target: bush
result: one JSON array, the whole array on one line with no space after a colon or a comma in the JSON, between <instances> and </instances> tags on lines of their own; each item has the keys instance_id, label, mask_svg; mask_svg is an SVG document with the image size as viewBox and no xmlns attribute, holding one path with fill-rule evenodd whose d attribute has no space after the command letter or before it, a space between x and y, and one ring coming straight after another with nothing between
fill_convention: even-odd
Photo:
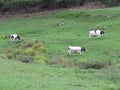
<instances>
[{"instance_id":1,"label":"bush","mask_svg":"<svg viewBox=\"0 0 120 90\"><path fill-rule=\"evenodd\" d=\"M4 13L10 10L10 11L12 10L13 12L12 13L18 12L19 13L31 12L40 11L44 9L49 9L66 8L70 7L83 5L85 2L97 2L95 1L101 2L106 5L109 6L118 6L120 5L120 1L118 0L3 0L1 1L0 2L0 12L3 12Z\"/></svg>"},{"instance_id":2,"label":"bush","mask_svg":"<svg viewBox=\"0 0 120 90\"><path fill-rule=\"evenodd\" d=\"M32 56L36 55L36 52L31 48L27 48L26 50L22 52L24 55L28 55Z\"/></svg>"},{"instance_id":3,"label":"bush","mask_svg":"<svg viewBox=\"0 0 120 90\"><path fill-rule=\"evenodd\" d=\"M40 4L42 0L12 0L8 1L2 1L1 4L8 8L12 8L21 7L33 6L32 5Z\"/></svg>"},{"instance_id":4,"label":"bush","mask_svg":"<svg viewBox=\"0 0 120 90\"><path fill-rule=\"evenodd\" d=\"M108 6L116 6L120 5L120 0L100 0L101 2Z\"/></svg>"},{"instance_id":5,"label":"bush","mask_svg":"<svg viewBox=\"0 0 120 90\"><path fill-rule=\"evenodd\" d=\"M83 5L83 4L85 0L61 0L58 2L58 6L64 8L74 6Z\"/></svg>"},{"instance_id":6,"label":"bush","mask_svg":"<svg viewBox=\"0 0 120 90\"><path fill-rule=\"evenodd\" d=\"M7 57L8 59L12 59L13 58L13 54L11 53L12 54L7 54Z\"/></svg>"},{"instance_id":7,"label":"bush","mask_svg":"<svg viewBox=\"0 0 120 90\"><path fill-rule=\"evenodd\" d=\"M46 62L48 65L59 66L65 68L63 67L67 67L68 63L62 58L60 58L56 57L58 58L53 58L50 60L46 60Z\"/></svg>"},{"instance_id":8,"label":"bush","mask_svg":"<svg viewBox=\"0 0 120 90\"><path fill-rule=\"evenodd\" d=\"M47 57L45 57L46 51L46 50L43 45L44 44L42 44L39 42L31 41L27 40L23 40L25 41L11 43L10 48L9 46L10 49L5 51L4 53L7 57L9 59L14 59L19 61L29 63L34 62L37 63L35 62L40 63L45 63L45 61Z\"/></svg>"},{"instance_id":9,"label":"bush","mask_svg":"<svg viewBox=\"0 0 120 90\"><path fill-rule=\"evenodd\" d=\"M44 55L36 55L34 58L34 62L40 64L46 64L46 59L48 58Z\"/></svg>"},{"instance_id":10,"label":"bush","mask_svg":"<svg viewBox=\"0 0 120 90\"><path fill-rule=\"evenodd\" d=\"M32 63L33 61L33 57L28 55L19 54L15 56L14 59L17 59L15 60L20 61L26 63Z\"/></svg>"},{"instance_id":11,"label":"bush","mask_svg":"<svg viewBox=\"0 0 120 90\"><path fill-rule=\"evenodd\" d=\"M80 63L80 68L89 69L99 69L103 68L108 67L113 64L109 61L92 61L88 60Z\"/></svg>"}]
</instances>

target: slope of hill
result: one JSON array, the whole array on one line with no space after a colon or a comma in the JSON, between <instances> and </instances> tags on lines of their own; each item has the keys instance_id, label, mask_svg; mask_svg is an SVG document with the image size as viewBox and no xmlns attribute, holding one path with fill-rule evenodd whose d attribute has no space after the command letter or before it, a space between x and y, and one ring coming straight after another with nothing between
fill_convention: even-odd
<instances>
[{"instance_id":1,"label":"slope of hill","mask_svg":"<svg viewBox=\"0 0 120 90\"><path fill-rule=\"evenodd\" d=\"M120 7L116 8L99 9L89 10L81 10L77 9L73 10L59 12L51 15L45 16L29 17L25 18L21 17L10 17L2 19L0 23L0 41L1 39L0 46L0 86L1 90L15 90L19 89L26 90L38 90L42 89L49 90L76 90L80 89L85 90L120 90L120 70L119 72L120 66L120 42L119 38L120 34L119 27L120 29ZM70 56L67 55L67 48L69 45L84 46L87 51L82 53L82 55L74 54ZM94 37L88 40L88 31L93 29L102 29L106 32L105 35L100 38ZM9 36L12 33L18 33L21 37L21 42L17 42L13 43L10 41ZM14 60L27 59L25 58L30 59L37 62L34 63L22 63ZM59 24L64 23L63 26ZM14 56L17 55L17 57Z\"/></svg>"}]
</instances>

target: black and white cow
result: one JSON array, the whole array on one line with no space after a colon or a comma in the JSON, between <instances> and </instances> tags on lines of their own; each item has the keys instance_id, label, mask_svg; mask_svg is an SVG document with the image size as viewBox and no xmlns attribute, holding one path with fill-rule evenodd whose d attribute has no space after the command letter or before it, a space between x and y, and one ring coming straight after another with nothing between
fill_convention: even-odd
<instances>
[{"instance_id":1,"label":"black and white cow","mask_svg":"<svg viewBox=\"0 0 120 90\"><path fill-rule=\"evenodd\" d=\"M89 31L89 38L93 37L94 36L101 37L105 32L101 30L91 30L93 31Z\"/></svg>"},{"instance_id":2,"label":"black and white cow","mask_svg":"<svg viewBox=\"0 0 120 90\"><path fill-rule=\"evenodd\" d=\"M10 37L12 41L20 40L20 36L19 36L16 34L11 34Z\"/></svg>"},{"instance_id":3,"label":"black and white cow","mask_svg":"<svg viewBox=\"0 0 120 90\"><path fill-rule=\"evenodd\" d=\"M74 46L69 46L68 49L68 54L71 55L73 53L79 53L81 55L82 50L83 51L87 51L86 50L84 47Z\"/></svg>"}]
</instances>

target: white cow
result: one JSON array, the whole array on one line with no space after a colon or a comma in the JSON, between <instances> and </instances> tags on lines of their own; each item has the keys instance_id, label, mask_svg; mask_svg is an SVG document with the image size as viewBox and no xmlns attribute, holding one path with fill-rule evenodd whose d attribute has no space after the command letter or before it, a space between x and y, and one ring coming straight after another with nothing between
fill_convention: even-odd
<instances>
[{"instance_id":1,"label":"white cow","mask_svg":"<svg viewBox=\"0 0 120 90\"><path fill-rule=\"evenodd\" d=\"M101 30L91 30L93 31L89 31L89 38L93 37L94 36L101 37L105 32Z\"/></svg>"},{"instance_id":2,"label":"white cow","mask_svg":"<svg viewBox=\"0 0 120 90\"><path fill-rule=\"evenodd\" d=\"M20 40L20 36L19 36L16 34L11 34L10 37L12 41Z\"/></svg>"},{"instance_id":3,"label":"white cow","mask_svg":"<svg viewBox=\"0 0 120 90\"><path fill-rule=\"evenodd\" d=\"M79 53L81 56L81 52L87 50L83 47L75 46L69 46L68 49L68 54L71 55L73 53Z\"/></svg>"}]
</instances>

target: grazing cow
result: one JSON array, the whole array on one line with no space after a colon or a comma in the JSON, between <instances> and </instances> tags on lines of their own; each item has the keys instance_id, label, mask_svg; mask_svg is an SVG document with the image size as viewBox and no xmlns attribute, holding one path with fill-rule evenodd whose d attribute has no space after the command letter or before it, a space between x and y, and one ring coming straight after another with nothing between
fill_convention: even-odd
<instances>
[{"instance_id":1,"label":"grazing cow","mask_svg":"<svg viewBox=\"0 0 120 90\"><path fill-rule=\"evenodd\" d=\"M105 32L101 30L91 30L93 31L89 31L89 38L93 37L94 36L101 37Z\"/></svg>"},{"instance_id":2,"label":"grazing cow","mask_svg":"<svg viewBox=\"0 0 120 90\"><path fill-rule=\"evenodd\" d=\"M86 50L84 47L74 46L69 46L68 49L68 54L71 55L71 53L79 53L81 55L82 50L83 51L87 51Z\"/></svg>"},{"instance_id":3,"label":"grazing cow","mask_svg":"<svg viewBox=\"0 0 120 90\"><path fill-rule=\"evenodd\" d=\"M11 34L10 37L12 41L20 40L20 36L19 36L16 34Z\"/></svg>"},{"instance_id":4,"label":"grazing cow","mask_svg":"<svg viewBox=\"0 0 120 90\"><path fill-rule=\"evenodd\" d=\"M60 22L60 23L55 24L58 26L63 26L64 24L64 22Z\"/></svg>"}]
</instances>

